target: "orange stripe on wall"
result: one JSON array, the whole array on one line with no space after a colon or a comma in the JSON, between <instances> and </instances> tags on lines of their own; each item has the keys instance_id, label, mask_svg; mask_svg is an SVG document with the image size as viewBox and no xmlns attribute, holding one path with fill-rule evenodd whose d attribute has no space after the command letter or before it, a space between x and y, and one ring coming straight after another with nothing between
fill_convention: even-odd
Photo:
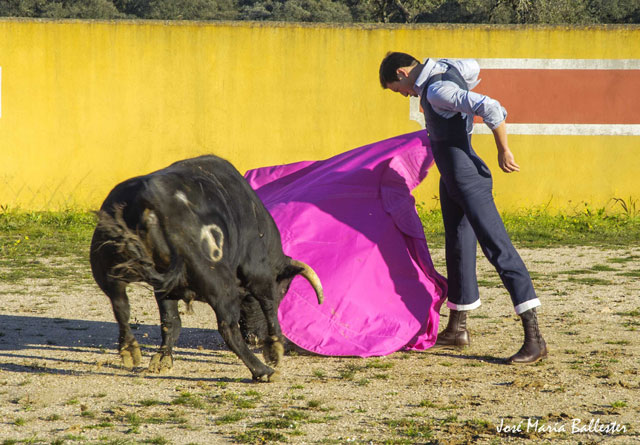
<instances>
[{"instance_id":1,"label":"orange stripe on wall","mask_svg":"<svg viewBox=\"0 0 640 445\"><path fill-rule=\"evenodd\" d=\"M508 111L507 123L615 124L640 124L640 70L559 70L483 69L480 74L481 82L473 91L485 94L498 100Z\"/></svg>"}]
</instances>

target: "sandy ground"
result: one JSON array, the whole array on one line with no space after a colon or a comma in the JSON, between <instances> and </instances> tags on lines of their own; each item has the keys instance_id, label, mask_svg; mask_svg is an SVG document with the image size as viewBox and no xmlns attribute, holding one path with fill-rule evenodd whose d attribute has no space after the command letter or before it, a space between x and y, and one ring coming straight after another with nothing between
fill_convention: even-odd
<instances>
[{"instance_id":1,"label":"sandy ground","mask_svg":"<svg viewBox=\"0 0 640 445\"><path fill-rule=\"evenodd\" d=\"M121 369L116 349L117 329L108 301L91 280L87 265L68 259L40 259L43 268L69 268L68 278L34 279L0 283L0 443L110 443L194 444L287 442L292 443L612 443L621 444L640 443L640 247L611 250L583 248L519 249L529 268L543 305L539 317L551 354L548 360L529 366L508 366L502 360L517 351L522 341L522 329L505 291L485 259L478 260L483 305L471 315L472 346L462 351L399 352L386 357L364 359L293 354L285 357L279 383L251 383L249 371L227 350L216 330L212 310L197 303L195 315L183 316L183 330L172 371L161 375ZM160 340L156 305L148 289L133 287L132 316L137 337L144 346L144 366ZM443 270L443 251L432 251L438 269Z\"/></svg>"}]
</instances>

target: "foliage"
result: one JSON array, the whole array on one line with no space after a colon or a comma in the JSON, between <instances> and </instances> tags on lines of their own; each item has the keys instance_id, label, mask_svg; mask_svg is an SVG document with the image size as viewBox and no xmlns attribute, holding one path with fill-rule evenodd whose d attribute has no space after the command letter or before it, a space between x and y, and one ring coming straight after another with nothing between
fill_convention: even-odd
<instances>
[{"instance_id":1,"label":"foliage","mask_svg":"<svg viewBox=\"0 0 640 445\"><path fill-rule=\"evenodd\" d=\"M319 22L420 23L479 23L502 24L573 24L640 23L640 0L3 0L0 4L0 17L80 18L89 19L117 19L121 18L203 20L237 20Z\"/></svg>"},{"instance_id":2,"label":"foliage","mask_svg":"<svg viewBox=\"0 0 640 445\"><path fill-rule=\"evenodd\" d=\"M114 0L115 7L129 18L136 18L170 20L234 20L238 18L238 13L235 0Z\"/></svg>"},{"instance_id":3,"label":"foliage","mask_svg":"<svg viewBox=\"0 0 640 445\"><path fill-rule=\"evenodd\" d=\"M238 1L240 13L239 18L246 20L269 20L284 21L307 22L352 22L352 17L349 8L341 2L329 0L242 0Z\"/></svg>"},{"instance_id":4,"label":"foliage","mask_svg":"<svg viewBox=\"0 0 640 445\"><path fill-rule=\"evenodd\" d=\"M105 19L109 19L124 18L124 14L117 9L111 0L3 0L0 4L0 17L20 17L43 18L52 18L56 19L65 18L90 19L96 18Z\"/></svg>"}]
</instances>

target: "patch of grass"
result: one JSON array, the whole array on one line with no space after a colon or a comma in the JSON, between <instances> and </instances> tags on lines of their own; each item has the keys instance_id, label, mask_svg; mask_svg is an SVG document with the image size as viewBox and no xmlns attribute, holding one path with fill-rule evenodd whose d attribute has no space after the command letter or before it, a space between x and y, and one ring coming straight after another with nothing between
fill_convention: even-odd
<instances>
[{"instance_id":1,"label":"patch of grass","mask_svg":"<svg viewBox=\"0 0 640 445\"><path fill-rule=\"evenodd\" d=\"M611 404L612 408L616 409L621 408L623 408L627 406L627 402L625 401L623 401L619 400L621 401L616 401Z\"/></svg>"},{"instance_id":2,"label":"patch of grass","mask_svg":"<svg viewBox=\"0 0 640 445\"><path fill-rule=\"evenodd\" d=\"M136 413L128 413L126 414L125 414L124 418L132 427L136 427L142 424L143 422L141 417Z\"/></svg>"},{"instance_id":3,"label":"patch of grass","mask_svg":"<svg viewBox=\"0 0 640 445\"><path fill-rule=\"evenodd\" d=\"M570 277L569 276L568 281L586 285L590 286L597 285L610 285L613 283L609 280L591 277L578 278L574 277Z\"/></svg>"},{"instance_id":4,"label":"patch of grass","mask_svg":"<svg viewBox=\"0 0 640 445\"><path fill-rule=\"evenodd\" d=\"M182 392L179 396L174 399L171 403L175 405L183 405L198 409L207 409L207 404L198 397L188 392Z\"/></svg>"},{"instance_id":5,"label":"patch of grass","mask_svg":"<svg viewBox=\"0 0 640 445\"><path fill-rule=\"evenodd\" d=\"M232 404L237 408L246 409L254 408L256 404L262 397L261 393L251 390L243 392L243 396L240 396L232 392L227 392L220 394L215 394L208 396L208 399L217 405Z\"/></svg>"},{"instance_id":6,"label":"patch of grass","mask_svg":"<svg viewBox=\"0 0 640 445\"><path fill-rule=\"evenodd\" d=\"M140 403L142 406L146 407L164 404L161 401L153 399L145 399L140 402Z\"/></svg>"},{"instance_id":7,"label":"patch of grass","mask_svg":"<svg viewBox=\"0 0 640 445\"><path fill-rule=\"evenodd\" d=\"M433 434L430 424L421 419L405 418L404 419L392 420L384 420L383 424L395 431L395 434L408 437L415 441L421 442L425 439L431 438Z\"/></svg>"},{"instance_id":8,"label":"patch of grass","mask_svg":"<svg viewBox=\"0 0 640 445\"><path fill-rule=\"evenodd\" d=\"M332 422L341 418L341 416L329 415L325 415L325 416L315 419L309 421L309 423L312 423L319 424Z\"/></svg>"},{"instance_id":9,"label":"patch of grass","mask_svg":"<svg viewBox=\"0 0 640 445\"><path fill-rule=\"evenodd\" d=\"M457 405L453 404L448 404L450 405L446 405L438 407L439 410L443 411L447 411L454 410L459 408Z\"/></svg>"},{"instance_id":10,"label":"patch of grass","mask_svg":"<svg viewBox=\"0 0 640 445\"><path fill-rule=\"evenodd\" d=\"M289 410L291 411L287 411L283 414L283 418L293 421L301 421L305 420L309 418L309 414L305 412L297 410Z\"/></svg>"},{"instance_id":11,"label":"patch of grass","mask_svg":"<svg viewBox=\"0 0 640 445\"><path fill-rule=\"evenodd\" d=\"M444 419L441 422L444 424L457 422L458 420L458 419L457 415L451 415L449 416L448 416Z\"/></svg>"},{"instance_id":12,"label":"patch of grass","mask_svg":"<svg viewBox=\"0 0 640 445\"><path fill-rule=\"evenodd\" d=\"M255 408L256 406L255 400L243 398L237 398L234 402L234 404L237 408L242 409L248 409Z\"/></svg>"},{"instance_id":13,"label":"patch of grass","mask_svg":"<svg viewBox=\"0 0 640 445\"><path fill-rule=\"evenodd\" d=\"M498 287L502 286L502 283L498 281L494 280L480 279L478 279L478 286L483 287L491 288Z\"/></svg>"},{"instance_id":14,"label":"patch of grass","mask_svg":"<svg viewBox=\"0 0 640 445\"><path fill-rule=\"evenodd\" d=\"M317 378L322 379L326 378L326 372L320 369L314 369L313 371L313 375Z\"/></svg>"},{"instance_id":15,"label":"patch of grass","mask_svg":"<svg viewBox=\"0 0 640 445\"><path fill-rule=\"evenodd\" d=\"M623 257L619 257L609 258L606 262L617 264L622 264L639 260L640 258L639 256L631 255L630 255Z\"/></svg>"},{"instance_id":16,"label":"patch of grass","mask_svg":"<svg viewBox=\"0 0 640 445\"><path fill-rule=\"evenodd\" d=\"M625 210L614 200L606 207L595 209L587 203L581 203L572 210L554 213L543 207L514 212L503 212L502 217L508 232L517 245L529 247L545 247L583 245L602 245L619 246L638 245L640 241L640 215L623 211ZM425 203L418 203L417 208L429 245L436 247L444 247L444 229L440 209L428 209Z\"/></svg>"},{"instance_id":17,"label":"patch of grass","mask_svg":"<svg viewBox=\"0 0 640 445\"><path fill-rule=\"evenodd\" d=\"M343 379L348 380L352 380L355 376L355 374L363 369L362 367L355 364L349 363L344 367L338 370L340 378Z\"/></svg>"},{"instance_id":18,"label":"patch of grass","mask_svg":"<svg viewBox=\"0 0 640 445\"><path fill-rule=\"evenodd\" d=\"M277 419L271 419L258 422L252 425L256 428L271 429L285 429L294 428L297 426L291 420L282 418Z\"/></svg>"},{"instance_id":19,"label":"patch of grass","mask_svg":"<svg viewBox=\"0 0 640 445\"><path fill-rule=\"evenodd\" d=\"M615 341L606 341L606 344L613 345L620 345L625 346L630 344L631 342L627 340L617 340Z\"/></svg>"},{"instance_id":20,"label":"patch of grass","mask_svg":"<svg viewBox=\"0 0 640 445\"><path fill-rule=\"evenodd\" d=\"M633 310L622 312L616 312L615 315L632 317L636 317L640 316L640 308L638 308Z\"/></svg>"},{"instance_id":21,"label":"patch of grass","mask_svg":"<svg viewBox=\"0 0 640 445\"><path fill-rule=\"evenodd\" d=\"M394 366L393 362L389 361L385 361L381 359L374 359L366 364L367 369L368 368L379 369L390 369Z\"/></svg>"},{"instance_id":22,"label":"patch of grass","mask_svg":"<svg viewBox=\"0 0 640 445\"><path fill-rule=\"evenodd\" d=\"M255 400L259 400L262 398L262 394L257 391L253 390L249 390L242 394L246 396L252 398Z\"/></svg>"},{"instance_id":23,"label":"patch of grass","mask_svg":"<svg viewBox=\"0 0 640 445\"><path fill-rule=\"evenodd\" d=\"M592 265L591 270L596 271L608 272L609 271L615 271L619 270L615 268L607 265L601 264L597 264L593 266Z\"/></svg>"},{"instance_id":24,"label":"patch of grass","mask_svg":"<svg viewBox=\"0 0 640 445\"><path fill-rule=\"evenodd\" d=\"M156 436L156 437L149 439L142 440L141 443L153 444L158 445L165 445L171 443L169 440L161 436Z\"/></svg>"},{"instance_id":25,"label":"patch of grass","mask_svg":"<svg viewBox=\"0 0 640 445\"><path fill-rule=\"evenodd\" d=\"M85 436L72 434L68 434L62 437L62 439L66 441L82 441L86 440Z\"/></svg>"},{"instance_id":26,"label":"patch of grass","mask_svg":"<svg viewBox=\"0 0 640 445\"><path fill-rule=\"evenodd\" d=\"M420 407L433 408L437 407L436 406L436 404L428 400L421 400L419 404Z\"/></svg>"},{"instance_id":27,"label":"patch of grass","mask_svg":"<svg viewBox=\"0 0 640 445\"><path fill-rule=\"evenodd\" d=\"M640 270L635 270L633 271L619 272L615 275L622 276L636 278L640 278Z\"/></svg>"},{"instance_id":28,"label":"patch of grass","mask_svg":"<svg viewBox=\"0 0 640 445\"><path fill-rule=\"evenodd\" d=\"M220 417L214 421L218 425L238 422L239 421L243 419L247 416L247 414L240 411L237 411L230 413Z\"/></svg>"},{"instance_id":29,"label":"patch of grass","mask_svg":"<svg viewBox=\"0 0 640 445\"><path fill-rule=\"evenodd\" d=\"M114 426L114 424L110 422L106 421L104 421L97 424L85 427L82 429L97 429L110 428Z\"/></svg>"},{"instance_id":30,"label":"patch of grass","mask_svg":"<svg viewBox=\"0 0 640 445\"><path fill-rule=\"evenodd\" d=\"M26 424L26 420L24 418L20 417L19 417L15 419L13 423L17 426L23 426Z\"/></svg>"},{"instance_id":31,"label":"patch of grass","mask_svg":"<svg viewBox=\"0 0 640 445\"><path fill-rule=\"evenodd\" d=\"M88 254L87 250L96 222L94 213L69 211L57 212L25 212L10 210L0 210L0 267L5 266L9 268L3 275L3 281L13 283L30 278L70 278L69 269L76 269L78 264L86 264ZM43 257L73 257L72 262L61 266L40 261ZM90 274L85 269L79 269L73 274L74 280L90 280Z\"/></svg>"},{"instance_id":32,"label":"patch of grass","mask_svg":"<svg viewBox=\"0 0 640 445\"><path fill-rule=\"evenodd\" d=\"M287 442L287 436L281 433L277 432L261 430L256 430L252 429L239 433L235 433L233 437L235 441L240 443L257 444L264 444L276 442Z\"/></svg>"},{"instance_id":33,"label":"patch of grass","mask_svg":"<svg viewBox=\"0 0 640 445\"><path fill-rule=\"evenodd\" d=\"M595 272L594 270L588 269L576 269L572 270L568 270L556 272L559 274L574 275L594 274Z\"/></svg>"}]
</instances>

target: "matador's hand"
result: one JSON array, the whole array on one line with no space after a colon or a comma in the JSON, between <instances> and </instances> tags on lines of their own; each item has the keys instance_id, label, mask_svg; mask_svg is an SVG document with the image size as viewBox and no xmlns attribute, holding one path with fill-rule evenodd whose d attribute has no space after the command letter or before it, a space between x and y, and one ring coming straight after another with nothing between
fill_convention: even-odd
<instances>
[{"instance_id":1,"label":"matador's hand","mask_svg":"<svg viewBox=\"0 0 640 445\"><path fill-rule=\"evenodd\" d=\"M498 162L500 167L503 171L507 173L516 172L520 172L520 167L515 161L514 156L508 148L499 152L498 157Z\"/></svg>"}]
</instances>

